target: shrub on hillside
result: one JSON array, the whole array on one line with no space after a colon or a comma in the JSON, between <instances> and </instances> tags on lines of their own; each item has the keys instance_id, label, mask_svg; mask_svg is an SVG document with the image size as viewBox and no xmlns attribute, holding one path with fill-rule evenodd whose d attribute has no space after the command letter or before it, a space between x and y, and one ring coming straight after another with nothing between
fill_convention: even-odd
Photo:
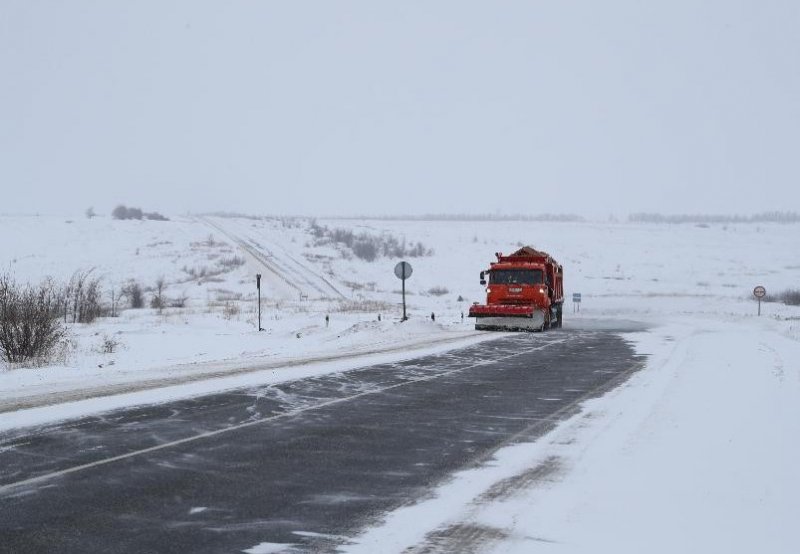
<instances>
[{"instance_id":1,"label":"shrub on hillside","mask_svg":"<svg viewBox=\"0 0 800 554\"><path fill-rule=\"evenodd\" d=\"M76 271L71 278L64 292L64 316L66 320L71 309L72 323L91 323L104 312L101 303L102 290L100 277L92 277L93 269Z\"/></svg>"},{"instance_id":2,"label":"shrub on hillside","mask_svg":"<svg viewBox=\"0 0 800 554\"><path fill-rule=\"evenodd\" d=\"M102 292L101 283L101 277L93 277L94 268L87 270L78 270L72 276L65 289L65 304L71 305L73 323L91 323L102 314L101 297Z\"/></svg>"},{"instance_id":3,"label":"shrub on hillside","mask_svg":"<svg viewBox=\"0 0 800 554\"><path fill-rule=\"evenodd\" d=\"M142 286L134 280L130 280L122 289L122 295L126 297L132 309L139 309L144 307L144 292Z\"/></svg>"},{"instance_id":4,"label":"shrub on hillside","mask_svg":"<svg viewBox=\"0 0 800 554\"><path fill-rule=\"evenodd\" d=\"M245 259L239 256L233 255L234 256L224 257L217 260L217 264L220 268L225 270L230 271L243 265L247 262Z\"/></svg>"},{"instance_id":5,"label":"shrub on hillside","mask_svg":"<svg viewBox=\"0 0 800 554\"><path fill-rule=\"evenodd\" d=\"M369 262L373 261L377 258L378 250L376 244L370 240L358 239L352 246L352 250L355 256Z\"/></svg>"},{"instance_id":6,"label":"shrub on hillside","mask_svg":"<svg viewBox=\"0 0 800 554\"><path fill-rule=\"evenodd\" d=\"M9 363L19 364L28 363L45 363L52 357L60 341L65 335L65 328L60 319L60 310L63 300L63 293L53 281L47 280L36 286L28 284L23 286L18 284L8 274L0 275L0 358Z\"/></svg>"},{"instance_id":7,"label":"shrub on hillside","mask_svg":"<svg viewBox=\"0 0 800 554\"><path fill-rule=\"evenodd\" d=\"M374 235L364 232L357 234L350 230L338 228L330 228L319 225L313 220L309 229L316 245L334 244L343 246L350 250L358 258L370 262L382 256L392 258L429 256L433 254L432 250L425 247L421 242L406 244L405 240L401 240L388 233Z\"/></svg>"},{"instance_id":8,"label":"shrub on hillside","mask_svg":"<svg viewBox=\"0 0 800 554\"><path fill-rule=\"evenodd\" d=\"M765 302L781 302L787 305L795 306L800 305L800 289L788 289L775 294L770 294L763 298Z\"/></svg>"},{"instance_id":9,"label":"shrub on hillside","mask_svg":"<svg viewBox=\"0 0 800 554\"><path fill-rule=\"evenodd\" d=\"M791 290L786 290L781 293L781 300L786 304L795 306L800 305L800 290L796 289Z\"/></svg>"},{"instance_id":10,"label":"shrub on hillside","mask_svg":"<svg viewBox=\"0 0 800 554\"><path fill-rule=\"evenodd\" d=\"M152 296L150 307L156 309L160 311L167 305L167 300L164 294L166 286L166 282L164 276L157 279Z\"/></svg>"}]
</instances>

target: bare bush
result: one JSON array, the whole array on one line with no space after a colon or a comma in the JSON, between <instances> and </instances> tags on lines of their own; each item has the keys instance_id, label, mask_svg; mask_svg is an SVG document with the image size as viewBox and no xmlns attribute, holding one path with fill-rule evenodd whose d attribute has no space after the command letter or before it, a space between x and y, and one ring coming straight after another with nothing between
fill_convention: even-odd
<instances>
[{"instance_id":1,"label":"bare bush","mask_svg":"<svg viewBox=\"0 0 800 554\"><path fill-rule=\"evenodd\" d=\"M101 298L102 292L99 279L91 279L86 284L82 296L79 300L79 312L77 320L80 323L91 323L102 314L103 309L101 303Z\"/></svg>"},{"instance_id":2,"label":"bare bush","mask_svg":"<svg viewBox=\"0 0 800 554\"><path fill-rule=\"evenodd\" d=\"M795 306L800 305L800 290L796 289L792 290L786 290L781 293L781 300L786 304Z\"/></svg>"},{"instance_id":3,"label":"bare bush","mask_svg":"<svg viewBox=\"0 0 800 554\"><path fill-rule=\"evenodd\" d=\"M237 292L226 289L210 289L210 292L216 293L216 301L220 302L237 301L242 300L244 295L240 292Z\"/></svg>"},{"instance_id":4,"label":"bare bush","mask_svg":"<svg viewBox=\"0 0 800 554\"><path fill-rule=\"evenodd\" d=\"M445 295L449 293L449 291L447 288L440 286L436 286L434 287L433 287L428 290L428 294L435 296L440 296Z\"/></svg>"},{"instance_id":5,"label":"bare bush","mask_svg":"<svg viewBox=\"0 0 800 554\"><path fill-rule=\"evenodd\" d=\"M188 295L184 294L180 296L173 298L169 300L169 307L174 308L184 308L188 300Z\"/></svg>"},{"instance_id":6,"label":"bare bush","mask_svg":"<svg viewBox=\"0 0 800 554\"><path fill-rule=\"evenodd\" d=\"M368 312L380 313L391 312L395 307L396 305L386 302L371 300L363 300L361 301L344 301L340 302L334 311L343 313L362 312Z\"/></svg>"},{"instance_id":7,"label":"bare bush","mask_svg":"<svg viewBox=\"0 0 800 554\"><path fill-rule=\"evenodd\" d=\"M102 314L103 310L101 303L102 290L100 277L92 277L93 268L88 270L79 270L74 273L65 289L64 300L64 316L65 322L71 313L73 323L91 323Z\"/></svg>"},{"instance_id":8,"label":"bare bush","mask_svg":"<svg viewBox=\"0 0 800 554\"><path fill-rule=\"evenodd\" d=\"M59 344L66 331L60 319L60 308L63 302L63 291L51 280L47 280L36 286L28 284L24 286L19 285L6 273L0 276L0 356L4 361L15 364L34 363L45 363L55 355Z\"/></svg>"},{"instance_id":9,"label":"bare bush","mask_svg":"<svg viewBox=\"0 0 800 554\"><path fill-rule=\"evenodd\" d=\"M122 345L120 341L113 337L104 334L99 344L96 348L96 351L101 354L111 354L117 351Z\"/></svg>"},{"instance_id":10,"label":"bare bush","mask_svg":"<svg viewBox=\"0 0 800 554\"><path fill-rule=\"evenodd\" d=\"M119 303L123 295L121 291L117 292L116 288L112 285L110 292L110 304L104 315L112 317L117 317L119 314Z\"/></svg>"},{"instance_id":11,"label":"bare bush","mask_svg":"<svg viewBox=\"0 0 800 554\"><path fill-rule=\"evenodd\" d=\"M377 283L373 281L367 282L359 282L343 280L342 283L353 292L358 291L369 291L373 292L377 290Z\"/></svg>"},{"instance_id":12,"label":"bare bush","mask_svg":"<svg viewBox=\"0 0 800 554\"><path fill-rule=\"evenodd\" d=\"M234 254L233 256L223 257L216 260L216 264L212 267L206 266L193 267L183 266L182 271L186 273L191 279L208 282L221 282L225 279L216 278L221 275L230 272L246 263L245 259Z\"/></svg>"},{"instance_id":13,"label":"bare bush","mask_svg":"<svg viewBox=\"0 0 800 554\"><path fill-rule=\"evenodd\" d=\"M381 256L391 258L429 256L433 254L433 250L427 248L420 242L407 246L406 242L388 233L384 233L380 235L372 235L365 232L358 234L346 229L336 228L331 229L327 227L318 225L315 221L312 221L309 230L314 239L315 245L338 244L346 247L357 257L366 261L371 262Z\"/></svg>"},{"instance_id":14,"label":"bare bush","mask_svg":"<svg viewBox=\"0 0 800 554\"><path fill-rule=\"evenodd\" d=\"M230 271L245 264L246 262L244 258L234 255L235 256L223 257L217 261L217 265L221 268L225 269L226 271Z\"/></svg>"},{"instance_id":15,"label":"bare bush","mask_svg":"<svg viewBox=\"0 0 800 554\"><path fill-rule=\"evenodd\" d=\"M150 306L154 309L162 310L166 305L166 300L164 295L164 291L166 287L166 282L164 276L157 279L155 285L153 295Z\"/></svg>"},{"instance_id":16,"label":"bare bush","mask_svg":"<svg viewBox=\"0 0 800 554\"><path fill-rule=\"evenodd\" d=\"M240 307L236 303L228 301L224 304L222 312L225 319L229 320L233 319L240 314Z\"/></svg>"},{"instance_id":17,"label":"bare bush","mask_svg":"<svg viewBox=\"0 0 800 554\"><path fill-rule=\"evenodd\" d=\"M122 295L126 297L132 309L140 309L144 307L144 292L141 285L136 280L131 280L122 288Z\"/></svg>"},{"instance_id":18,"label":"bare bush","mask_svg":"<svg viewBox=\"0 0 800 554\"><path fill-rule=\"evenodd\" d=\"M368 240L359 239L352 246L353 253L359 258L369 262L374 261L377 257L378 253L378 249L375 243Z\"/></svg>"},{"instance_id":19,"label":"bare bush","mask_svg":"<svg viewBox=\"0 0 800 554\"><path fill-rule=\"evenodd\" d=\"M778 293L766 295L763 299L766 302L781 302L787 305L795 306L800 305L800 289L788 289Z\"/></svg>"}]
</instances>

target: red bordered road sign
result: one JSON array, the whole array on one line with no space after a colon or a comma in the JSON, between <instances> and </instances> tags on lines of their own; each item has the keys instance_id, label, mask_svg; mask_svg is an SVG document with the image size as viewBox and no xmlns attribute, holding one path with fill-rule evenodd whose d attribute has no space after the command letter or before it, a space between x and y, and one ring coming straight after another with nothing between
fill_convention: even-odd
<instances>
[{"instance_id":1,"label":"red bordered road sign","mask_svg":"<svg viewBox=\"0 0 800 554\"><path fill-rule=\"evenodd\" d=\"M753 291L754 296L758 298L762 298L766 295L766 291L765 287L761 286L756 286Z\"/></svg>"}]
</instances>

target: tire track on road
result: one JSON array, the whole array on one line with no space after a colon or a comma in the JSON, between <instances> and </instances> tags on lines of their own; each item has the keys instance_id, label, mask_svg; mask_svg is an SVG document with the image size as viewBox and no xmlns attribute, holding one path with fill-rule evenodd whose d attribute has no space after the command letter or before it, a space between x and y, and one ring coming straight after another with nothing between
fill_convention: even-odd
<instances>
[{"instance_id":1,"label":"tire track on road","mask_svg":"<svg viewBox=\"0 0 800 554\"><path fill-rule=\"evenodd\" d=\"M260 264L300 295L308 295L310 288L320 294L323 299L336 299L347 300L347 297L323 276L295 259L284 248L284 254L289 261L296 265L301 269L293 269L284 261L250 237L246 239L230 231L217 222L207 217L198 217L201 221L221 233L252 257ZM315 279L323 283L329 290L314 281ZM301 284L305 286L305 290Z\"/></svg>"}]
</instances>

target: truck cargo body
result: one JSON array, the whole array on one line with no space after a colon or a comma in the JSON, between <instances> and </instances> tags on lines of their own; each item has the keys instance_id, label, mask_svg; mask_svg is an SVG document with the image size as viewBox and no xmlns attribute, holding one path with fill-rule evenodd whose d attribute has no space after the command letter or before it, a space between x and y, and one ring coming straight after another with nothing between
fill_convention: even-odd
<instances>
[{"instance_id":1,"label":"truck cargo body","mask_svg":"<svg viewBox=\"0 0 800 554\"><path fill-rule=\"evenodd\" d=\"M561 326L563 311L563 268L547 253L538 251L530 247L524 247L508 256L496 253L497 261L491 264L489 269L481 273L481 284L487 284L486 292L487 296L486 304L474 304L469 311L469 317L476 318L475 328L481 330L524 330L529 331L546 329Z\"/></svg>"}]
</instances>

